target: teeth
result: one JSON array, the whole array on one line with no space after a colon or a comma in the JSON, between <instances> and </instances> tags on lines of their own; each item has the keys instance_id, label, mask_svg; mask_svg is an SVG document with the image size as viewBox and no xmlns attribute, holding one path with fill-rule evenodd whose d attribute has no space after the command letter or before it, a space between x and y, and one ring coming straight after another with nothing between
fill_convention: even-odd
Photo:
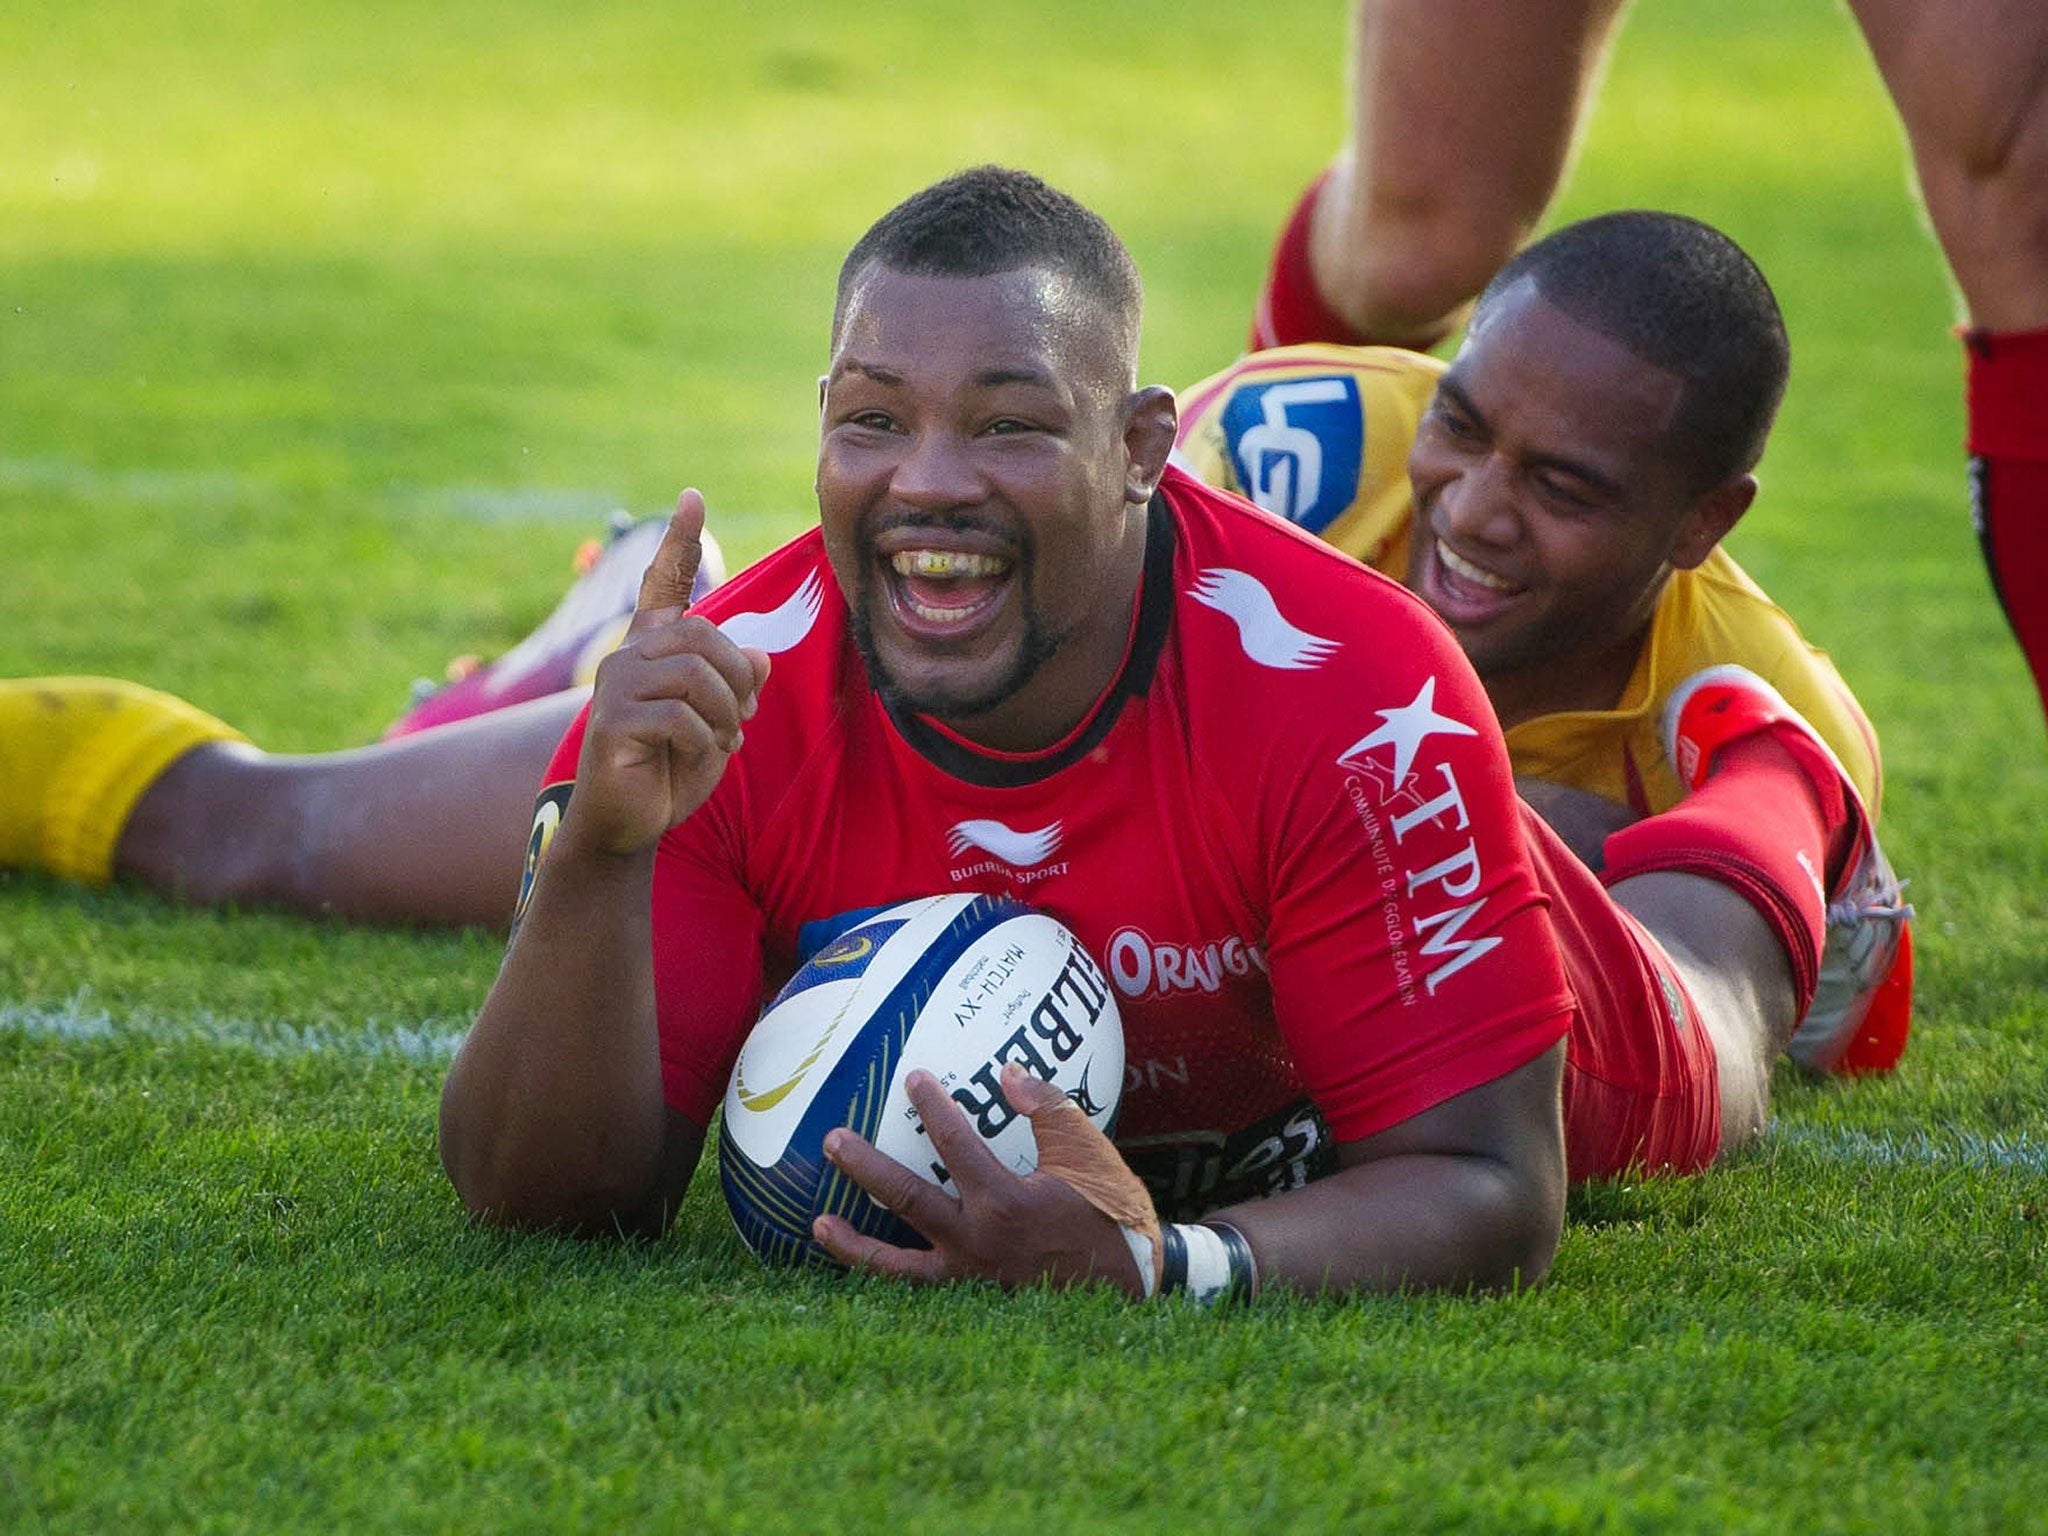
<instances>
[{"instance_id":1,"label":"teeth","mask_svg":"<svg viewBox=\"0 0 2048 1536\"><path fill-rule=\"evenodd\" d=\"M942 607L925 604L912 599L907 599L907 606L924 622L932 624L947 624L959 621L974 611L973 606L953 607Z\"/></svg>"},{"instance_id":2,"label":"teeth","mask_svg":"<svg viewBox=\"0 0 2048 1536\"><path fill-rule=\"evenodd\" d=\"M918 549L900 552L891 557L891 566L899 575L941 579L968 579L998 576L1008 570L1009 562L1001 557L978 553L930 549Z\"/></svg>"},{"instance_id":3,"label":"teeth","mask_svg":"<svg viewBox=\"0 0 2048 1536\"><path fill-rule=\"evenodd\" d=\"M1516 584L1465 560L1439 540L1437 544L1437 552L1440 560L1454 575L1494 591L1506 592L1516 590Z\"/></svg>"}]
</instances>

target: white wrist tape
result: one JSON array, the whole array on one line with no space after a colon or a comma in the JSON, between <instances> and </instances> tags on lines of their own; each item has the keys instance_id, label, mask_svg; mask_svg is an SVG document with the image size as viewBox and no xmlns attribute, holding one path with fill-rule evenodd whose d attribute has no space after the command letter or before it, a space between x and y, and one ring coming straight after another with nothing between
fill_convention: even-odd
<instances>
[{"instance_id":1,"label":"white wrist tape","mask_svg":"<svg viewBox=\"0 0 2048 1536\"><path fill-rule=\"evenodd\" d=\"M1149 1299L1156 1294L1160 1269L1155 1244L1150 1234L1120 1223L1120 1229L1129 1247L1143 1284L1143 1299Z\"/></svg>"}]
</instances>

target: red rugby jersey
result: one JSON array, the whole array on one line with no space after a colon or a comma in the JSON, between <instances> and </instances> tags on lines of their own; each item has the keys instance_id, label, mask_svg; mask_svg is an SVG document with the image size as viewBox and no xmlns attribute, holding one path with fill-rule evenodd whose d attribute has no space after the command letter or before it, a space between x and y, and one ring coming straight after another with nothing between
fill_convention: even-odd
<instances>
[{"instance_id":1,"label":"red rugby jersey","mask_svg":"<svg viewBox=\"0 0 2048 1536\"><path fill-rule=\"evenodd\" d=\"M849 911L953 890L1006 893L1059 917L1087 946L1116 986L1129 1061L1117 1140L1169 1213L1290 1187L1329 1168L1335 1142L1365 1137L1526 1063L1565 1033L1574 1005L1522 838L1507 758L1483 690L1451 636L1411 594L1248 503L1170 470L1152 505L1144 579L1124 669L1090 719L1066 742L1035 756L981 753L922 718L894 716L869 687L816 529L736 577L696 606L740 640L772 651L776 664L740 750L707 804L662 839L654 879L653 937L664 1087L671 1105L707 1126L751 1022L797 963L802 928ZM557 817L581 748L581 720L557 749L542 814Z\"/></svg>"}]
</instances>

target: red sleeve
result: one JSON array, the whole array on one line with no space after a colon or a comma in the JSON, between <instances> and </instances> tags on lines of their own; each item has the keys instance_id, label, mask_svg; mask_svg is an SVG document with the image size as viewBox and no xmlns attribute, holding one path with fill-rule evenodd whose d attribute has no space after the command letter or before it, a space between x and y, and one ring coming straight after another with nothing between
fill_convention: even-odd
<instances>
[{"instance_id":1,"label":"red sleeve","mask_svg":"<svg viewBox=\"0 0 2048 1536\"><path fill-rule=\"evenodd\" d=\"M762 1009L764 914L740 881L736 847L723 822L730 802L716 797L665 836L657 856L653 883L652 934L664 1097L671 1106L703 1128L721 1101L740 1048Z\"/></svg>"},{"instance_id":2,"label":"red sleeve","mask_svg":"<svg viewBox=\"0 0 2048 1536\"><path fill-rule=\"evenodd\" d=\"M1526 1064L1567 1031L1573 1005L1542 894L1529 861L1504 745L1480 684L1450 635L1400 594L1372 601L1371 648L1352 644L1315 688L1295 690L1280 734L1311 749L1276 759L1264 846L1273 848L1268 955L1277 1020L1306 1085L1340 1140L1366 1137Z\"/></svg>"}]
</instances>

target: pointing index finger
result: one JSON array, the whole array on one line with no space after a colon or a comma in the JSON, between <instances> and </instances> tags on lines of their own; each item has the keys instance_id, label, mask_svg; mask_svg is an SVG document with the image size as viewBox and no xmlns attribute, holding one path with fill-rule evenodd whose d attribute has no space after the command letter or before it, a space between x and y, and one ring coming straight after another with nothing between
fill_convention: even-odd
<instances>
[{"instance_id":1,"label":"pointing index finger","mask_svg":"<svg viewBox=\"0 0 2048 1536\"><path fill-rule=\"evenodd\" d=\"M701 536L705 521L705 505L702 495L693 488L684 491L641 582L631 632L638 632L652 622L664 622L680 614L690 605L692 589L701 560Z\"/></svg>"}]
</instances>

